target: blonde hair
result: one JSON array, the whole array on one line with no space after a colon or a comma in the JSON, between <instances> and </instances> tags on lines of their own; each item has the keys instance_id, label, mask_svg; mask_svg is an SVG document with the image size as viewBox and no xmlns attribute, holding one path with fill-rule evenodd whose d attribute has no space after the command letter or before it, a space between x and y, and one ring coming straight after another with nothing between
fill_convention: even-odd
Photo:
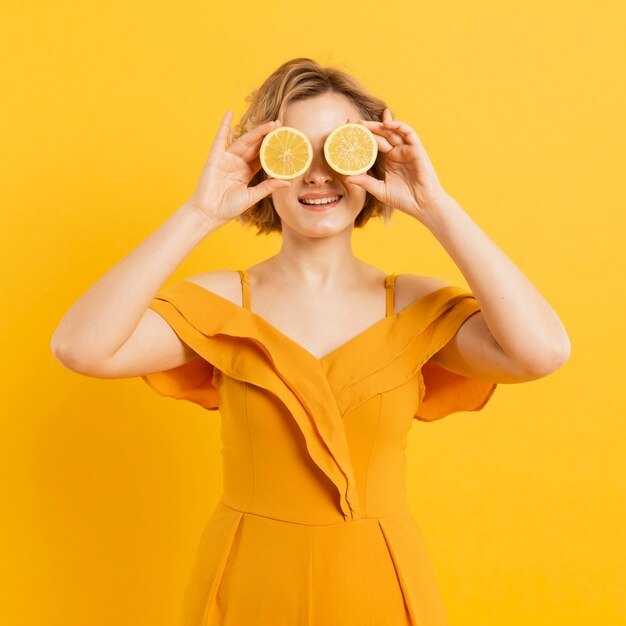
<instances>
[{"instance_id":1,"label":"blonde hair","mask_svg":"<svg viewBox=\"0 0 626 626\"><path fill-rule=\"evenodd\" d=\"M383 100L373 95L353 77L337 67L323 67L311 58L299 57L283 63L265 81L246 98L250 105L237 124L228 132L227 149L239 137L256 127L272 120L282 119L289 103L328 93L338 93L346 96L359 111L361 119L381 121L383 112L387 105ZM241 225L255 225L258 234L282 231L281 220L274 207L273 201L270 194L235 218ZM394 208L381 202L367 191L364 205L354 222L355 227L362 228L371 217L382 217L387 226L390 222ZM385 155L379 151L377 159L368 173L380 180L384 179ZM249 186L255 186L268 178L266 172L261 168L249 182Z\"/></svg>"}]
</instances>

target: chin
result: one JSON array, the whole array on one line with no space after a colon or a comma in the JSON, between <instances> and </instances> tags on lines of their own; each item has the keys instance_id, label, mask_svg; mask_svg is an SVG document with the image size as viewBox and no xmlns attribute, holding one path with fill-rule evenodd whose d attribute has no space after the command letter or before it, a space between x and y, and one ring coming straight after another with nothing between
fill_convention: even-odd
<instances>
[{"instance_id":1,"label":"chin","mask_svg":"<svg viewBox=\"0 0 626 626\"><path fill-rule=\"evenodd\" d=\"M303 236L310 237L327 237L339 234L344 232L348 229L354 228L354 219L326 219L320 218L317 220L309 221L305 223L299 222L295 228L289 224L288 227Z\"/></svg>"}]
</instances>

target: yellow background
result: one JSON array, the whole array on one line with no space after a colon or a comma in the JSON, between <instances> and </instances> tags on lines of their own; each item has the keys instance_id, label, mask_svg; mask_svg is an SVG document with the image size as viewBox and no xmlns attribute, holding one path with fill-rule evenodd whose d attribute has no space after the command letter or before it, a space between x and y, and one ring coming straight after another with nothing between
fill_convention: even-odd
<instances>
[{"instance_id":1,"label":"yellow background","mask_svg":"<svg viewBox=\"0 0 626 626\"><path fill-rule=\"evenodd\" d=\"M414 423L407 448L411 508L427 541L452 626L618 625L626 623L625 444L624 146L624 33L626 6L622 1L478 1L341 3L334 1L253 3L5 0L0 6L0 174L2 290L2 535L0 623L13 625L79 626L174 625L201 530L221 494L219 413L157 396L139 379L100 380L74 374L55 361L48 344L59 319L83 292L153 231L191 195L226 108L243 114L246 95L283 61L301 55L344 68L387 101L397 118L411 124L422 140L444 187L535 284L561 317L572 342L571 360L554 375L522 385L501 385L482 413L457 413L433 424ZM388 229L380 221L354 233L354 254L388 272L435 275L465 286L463 276L431 234L417 221L398 211ZM279 236L260 237L232 222L201 242L170 279L214 269L246 268L278 251Z\"/></svg>"}]
</instances>

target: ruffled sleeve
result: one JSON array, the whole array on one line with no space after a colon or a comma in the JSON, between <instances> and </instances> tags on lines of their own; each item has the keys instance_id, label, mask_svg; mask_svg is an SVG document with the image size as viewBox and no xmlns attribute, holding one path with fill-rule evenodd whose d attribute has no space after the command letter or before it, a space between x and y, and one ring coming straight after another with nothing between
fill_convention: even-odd
<instances>
[{"instance_id":1,"label":"ruffled sleeve","mask_svg":"<svg viewBox=\"0 0 626 626\"><path fill-rule=\"evenodd\" d=\"M484 406L495 391L496 383L465 377L445 369L431 360L432 356L451 340L465 321L481 309L472 293L461 286L449 285L430 292L401 311L394 317L390 316L373 328L342 347L341 352L332 353L323 363L325 372L335 392L336 400L343 415L374 396L392 390L413 380L417 386L417 402L410 409L414 418L423 421L433 421L458 411L477 411Z\"/></svg>"},{"instance_id":2,"label":"ruffled sleeve","mask_svg":"<svg viewBox=\"0 0 626 626\"><path fill-rule=\"evenodd\" d=\"M219 408L218 391L213 378L219 372L208 362L199 356L178 367L165 371L148 374L141 377L155 392L162 396L193 402L209 410L215 410Z\"/></svg>"},{"instance_id":3,"label":"ruffled sleeve","mask_svg":"<svg viewBox=\"0 0 626 626\"><path fill-rule=\"evenodd\" d=\"M457 331L468 318L481 310L473 294L456 287L457 293L445 302L441 314L434 319L430 329L431 337L429 355L421 368L422 384L422 398L414 418L421 421L435 421L455 412L466 411L478 411L485 406L496 390L497 383L468 377L448 370L428 359L454 337Z\"/></svg>"},{"instance_id":4,"label":"ruffled sleeve","mask_svg":"<svg viewBox=\"0 0 626 626\"><path fill-rule=\"evenodd\" d=\"M197 356L178 367L141 376L142 380L155 392L163 396L195 403L208 410L217 410L219 406L219 394L217 385L220 372L214 365L205 358L206 350L202 349L204 356ZM148 306L162 316L183 342L198 351L202 344L207 344L207 339L199 334L190 321L183 314L186 294L182 292L179 282L162 288Z\"/></svg>"},{"instance_id":5,"label":"ruffled sleeve","mask_svg":"<svg viewBox=\"0 0 626 626\"><path fill-rule=\"evenodd\" d=\"M425 393L416 414L415 418L422 421L434 421L455 412L466 411L478 411L485 406L495 391L498 384L491 382L470 378L447 370L432 361L427 361L422 368L422 374Z\"/></svg>"}]
</instances>

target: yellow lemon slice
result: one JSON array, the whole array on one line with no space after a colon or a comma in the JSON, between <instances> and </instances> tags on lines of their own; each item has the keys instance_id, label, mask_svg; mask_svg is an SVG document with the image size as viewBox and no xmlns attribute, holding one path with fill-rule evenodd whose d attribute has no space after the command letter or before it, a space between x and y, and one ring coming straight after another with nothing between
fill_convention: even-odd
<instances>
[{"instance_id":1,"label":"yellow lemon slice","mask_svg":"<svg viewBox=\"0 0 626 626\"><path fill-rule=\"evenodd\" d=\"M373 166L378 154L378 148L375 136L368 128L361 124L355 123L347 123L335 128L326 139L324 146L324 154L327 162L335 171L345 175L357 175L365 173Z\"/></svg>"},{"instance_id":2,"label":"yellow lemon slice","mask_svg":"<svg viewBox=\"0 0 626 626\"><path fill-rule=\"evenodd\" d=\"M273 178L287 180L295 178L301 175L309 169L313 156L313 150L309 139L302 131L288 126L279 126L267 134L264 138L260 148L260 158L261 166L269 176Z\"/></svg>"}]
</instances>

